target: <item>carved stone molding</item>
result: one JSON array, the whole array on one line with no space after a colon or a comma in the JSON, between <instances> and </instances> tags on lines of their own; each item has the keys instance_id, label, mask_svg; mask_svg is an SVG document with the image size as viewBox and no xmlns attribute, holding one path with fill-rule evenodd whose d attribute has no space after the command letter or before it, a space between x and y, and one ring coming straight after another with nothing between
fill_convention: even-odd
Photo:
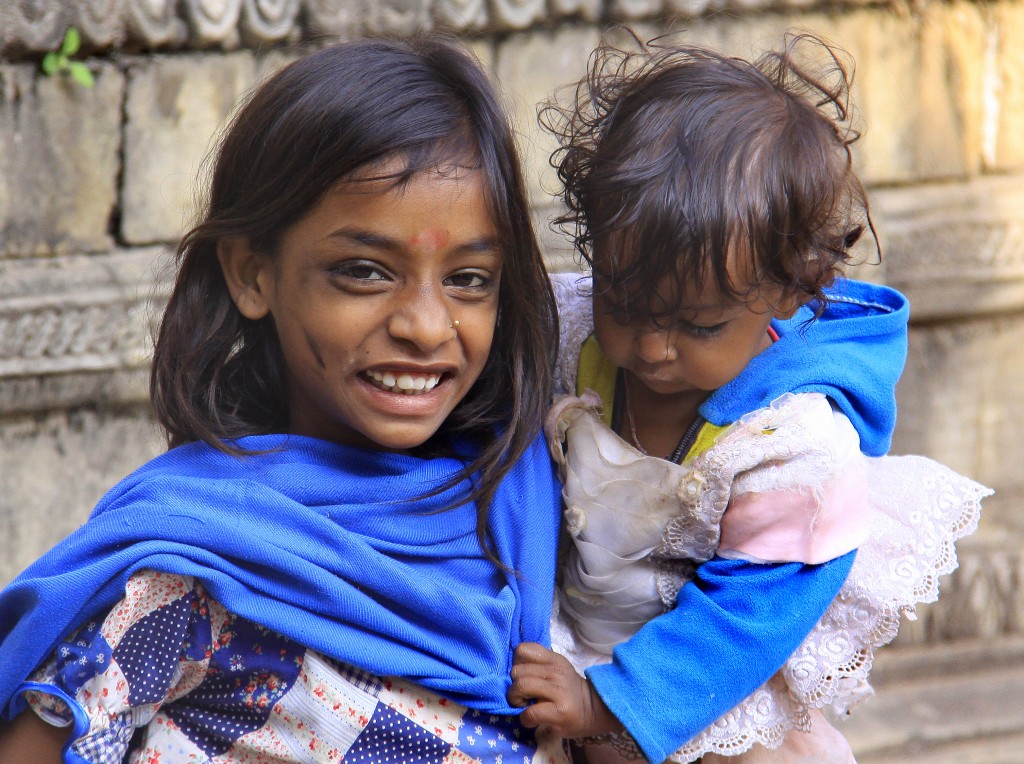
<instances>
[{"instance_id":1,"label":"carved stone molding","mask_svg":"<svg viewBox=\"0 0 1024 764\"><path fill-rule=\"evenodd\" d=\"M463 31L481 29L488 24L489 18L486 0L435 0L433 7L434 19L440 24L452 29Z\"/></svg>"},{"instance_id":2,"label":"carved stone molding","mask_svg":"<svg viewBox=\"0 0 1024 764\"><path fill-rule=\"evenodd\" d=\"M127 391L125 375L136 376L148 367L153 323L167 291L159 268L170 263L170 255L162 247L100 255L0 261L0 410L7 414L17 411L42 410L67 405L80 394L95 396L106 382L114 385L99 396L113 403Z\"/></svg>"},{"instance_id":3,"label":"carved stone molding","mask_svg":"<svg viewBox=\"0 0 1024 764\"><path fill-rule=\"evenodd\" d=\"M128 0L81 0L77 4L76 24L85 39L95 46L103 48L116 48L121 46L126 39L128 26L126 8Z\"/></svg>"},{"instance_id":4,"label":"carved stone molding","mask_svg":"<svg viewBox=\"0 0 1024 764\"><path fill-rule=\"evenodd\" d=\"M176 47L184 43L188 36L188 29L183 18L179 17L176 0L126 0L126 8L128 28L133 40L137 40L150 47Z\"/></svg>"},{"instance_id":5,"label":"carved stone molding","mask_svg":"<svg viewBox=\"0 0 1024 764\"><path fill-rule=\"evenodd\" d=\"M291 39L297 39L300 31L296 23L300 9L300 0L243 0L241 20L241 32L244 40L257 46L265 42L275 42Z\"/></svg>"},{"instance_id":6,"label":"carved stone molding","mask_svg":"<svg viewBox=\"0 0 1024 764\"><path fill-rule=\"evenodd\" d=\"M641 18L653 15L661 11L663 4L662 0L613 0L611 8L611 12L616 18L629 19Z\"/></svg>"},{"instance_id":7,"label":"carved stone molding","mask_svg":"<svg viewBox=\"0 0 1024 764\"><path fill-rule=\"evenodd\" d=\"M546 13L546 5L545 0L493 0L492 5L493 18L497 24L515 29L521 29L527 27L543 18Z\"/></svg>"},{"instance_id":8,"label":"carved stone molding","mask_svg":"<svg viewBox=\"0 0 1024 764\"><path fill-rule=\"evenodd\" d=\"M323 35L343 38L356 35L361 29L362 15L359 3L352 0L305 0L304 7L305 22L309 33L315 36Z\"/></svg>"},{"instance_id":9,"label":"carved stone molding","mask_svg":"<svg viewBox=\"0 0 1024 764\"><path fill-rule=\"evenodd\" d=\"M873 191L871 195L873 212L883 246L886 281L907 293L912 301L914 320L932 320L1021 310L1024 306L1024 185L1020 176L991 177L970 182Z\"/></svg>"},{"instance_id":10,"label":"carved stone molding","mask_svg":"<svg viewBox=\"0 0 1024 764\"><path fill-rule=\"evenodd\" d=\"M66 3L58 2L54 0L5 0L0 6L0 42L5 50L16 53L24 51L47 51L59 47L65 30L75 16L75 8Z\"/></svg>"},{"instance_id":11,"label":"carved stone molding","mask_svg":"<svg viewBox=\"0 0 1024 764\"><path fill-rule=\"evenodd\" d=\"M221 44L225 47L234 47L239 41L238 27L242 8L242 0L223 0L217 3L188 3L184 6L190 32L191 42L198 47L207 47L214 44Z\"/></svg>"},{"instance_id":12,"label":"carved stone molding","mask_svg":"<svg viewBox=\"0 0 1024 764\"><path fill-rule=\"evenodd\" d=\"M366 30L374 34L392 34L407 35L423 29L429 29L432 25L429 3L418 0L377 0L377 2L368 3L363 12L363 20Z\"/></svg>"},{"instance_id":13,"label":"carved stone molding","mask_svg":"<svg viewBox=\"0 0 1024 764\"><path fill-rule=\"evenodd\" d=\"M227 49L326 36L349 37L364 32L405 34L439 25L459 32L511 31L572 17L588 21L651 18L667 11L678 12L678 8L666 6L667 0L215 0L1 0L0 5L0 57L35 56L58 47L68 25L78 27L89 52L125 49Z\"/></svg>"}]
</instances>

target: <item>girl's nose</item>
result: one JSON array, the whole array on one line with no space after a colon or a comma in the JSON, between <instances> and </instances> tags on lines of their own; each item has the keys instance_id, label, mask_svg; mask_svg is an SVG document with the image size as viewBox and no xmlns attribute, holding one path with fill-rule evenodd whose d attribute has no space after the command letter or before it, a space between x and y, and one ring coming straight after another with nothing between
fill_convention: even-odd
<instances>
[{"instance_id":1,"label":"girl's nose","mask_svg":"<svg viewBox=\"0 0 1024 764\"><path fill-rule=\"evenodd\" d=\"M672 333L669 329L645 328L637 333L634 344L637 355L645 362L652 364L675 360L677 356L677 352L672 342Z\"/></svg>"},{"instance_id":2,"label":"girl's nose","mask_svg":"<svg viewBox=\"0 0 1024 764\"><path fill-rule=\"evenodd\" d=\"M422 351L429 352L454 339L457 335L457 330L453 325L454 317L450 315L449 307L441 291L426 287L401 299L389 319L387 326L390 337L410 343Z\"/></svg>"}]
</instances>

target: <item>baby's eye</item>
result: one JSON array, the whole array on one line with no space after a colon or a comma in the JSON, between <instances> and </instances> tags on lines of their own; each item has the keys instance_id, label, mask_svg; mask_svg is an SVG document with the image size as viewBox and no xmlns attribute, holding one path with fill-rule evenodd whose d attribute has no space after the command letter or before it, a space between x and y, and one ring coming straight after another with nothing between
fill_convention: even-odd
<instances>
[{"instance_id":1,"label":"baby's eye","mask_svg":"<svg viewBox=\"0 0 1024 764\"><path fill-rule=\"evenodd\" d=\"M703 338L714 337L721 333L726 326L725 322L717 324L704 326L683 322L680 329L694 337Z\"/></svg>"}]
</instances>

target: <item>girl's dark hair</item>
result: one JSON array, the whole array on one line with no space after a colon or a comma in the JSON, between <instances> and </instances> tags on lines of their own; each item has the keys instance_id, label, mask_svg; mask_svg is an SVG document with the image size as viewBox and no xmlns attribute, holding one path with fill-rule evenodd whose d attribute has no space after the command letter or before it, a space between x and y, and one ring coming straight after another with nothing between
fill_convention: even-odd
<instances>
[{"instance_id":1,"label":"girl's dark hair","mask_svg":"<svg viewBox=\"0 0 1024 764\"><path fill-rule=\"evenodd\" d=\"M479 63L453 39L439 34L404 39L364 39L321 49L287 66L257 88L229 123L213 162L209 199L199 223L185 235L177 250L178 274L157 338L150 386L153 405L171 446L200 440L232 454L245 451L234 441L244 436L286 431L288 423L282 356L271 318L253 322L243 317L232 302L216 254L219 239L243 236L255 251L274 257L282 234L342 181L397 159L403 168L391 177L399 185L419 172L470 162L482 172L503 255L497 326L491 352L479 380L420 454L450 453L455 437L479 444L480 452L450 484L478 471L472 496L480 507L479 536L485 538L487 505L503 476L536 435L549 399L552 355L558 337L554 300L531 224L527 200L512 133L498 99Z\"/></svg>"},{"instance_id":2,"label":"girl's dark hair","mask_svg":"<svg viewBox=\"0 0 1024 764\"><path fill-rule=\"evenodd\" d=\"M853 74L838 51L818 37L803 35L787 38L783 51L767 53L753 63L692 45L674 44L666 37L643 43L634 36L635 51L604 45L592 54L588 76L576 86L574 102L568 108L550 104L542 112L542 121L561 141L551 160L562 180L568 212L557 220L573 237L578 253L594 271L596 288L612 290L617 311L656 322L679 314L683 297L679 290L653 289L664 284L715 284L724 295L741 300L752 296L730 277L730 259L745 258L744 279L755 292L761 285L774 284L805 301L815 299L823 310L826 288L850 259L849 251L866 226L873 233L865 192L853 169L850 146L859 136L848 124L848 97ZM826 55L813 67L796 54L809 47Z\"/></svg>"}]
</instances>

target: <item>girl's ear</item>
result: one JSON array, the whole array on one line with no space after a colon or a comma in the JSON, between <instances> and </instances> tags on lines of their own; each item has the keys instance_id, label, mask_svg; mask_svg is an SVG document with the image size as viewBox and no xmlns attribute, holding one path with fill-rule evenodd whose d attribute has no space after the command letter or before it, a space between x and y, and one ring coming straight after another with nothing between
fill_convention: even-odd
<instances>
[{"instance_id":1,"label":"girl's ear","mask_svg":"<svg viewBox=\"0 0 1024 764\"><path fill-rule=\"evenodd\" d=\"M270 266L269 260L255 253L250 247L247 239L243 237L226 237L219 240L217 246L217 256L230 294L234 303L243 316L252 320L262 319L269 313L270 309L265 289L266 285L265 272Z\"/></svg>"}]
</instances>

